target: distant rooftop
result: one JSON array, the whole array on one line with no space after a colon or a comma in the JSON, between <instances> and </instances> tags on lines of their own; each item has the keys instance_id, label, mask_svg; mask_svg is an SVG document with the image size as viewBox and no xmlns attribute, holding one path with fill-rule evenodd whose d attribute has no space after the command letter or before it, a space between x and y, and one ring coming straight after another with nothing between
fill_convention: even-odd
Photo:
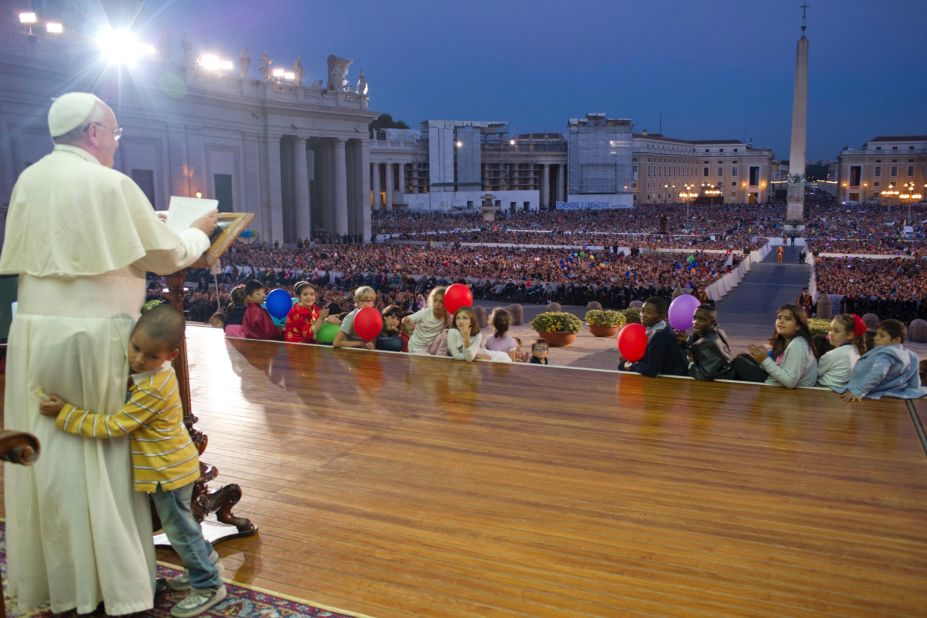
<instances>
[{"instance_id":1,"label":"distant rooftop","mask_svg":"<svg viewBox=\"0 0 927 618\"><path fill-rule=\"evenodd\" d=\"M631 126L631 119L622 119L608 118L605 113L588 113L585 118L570 118L567 125L571 127L582 126Z\"/></svg>"},{"instance_id":2,"label":"distant rooftop","mask_svg":"<svg viewBox=\"0 0 927 618\"><path fill-rule=\"evenodd\" d=\"M899 142L922 141L927 141L927 135L915 135L911 136L879 136L869 141L871 142Z\"/></svg>"},{"instance_id":3,"label":"distant rooftop","mask_svg":"<svg viewBox=\"0 0 927 618\"><path fill-rule=\"evenodd\" d=\"M645 131L641 133L634 133L633 138L645 138L684 144L739 144L746 143L741 140L718 139L716 140L688 140L668 137L658 133L650 133Z\"/></svg>"}]
</instances>

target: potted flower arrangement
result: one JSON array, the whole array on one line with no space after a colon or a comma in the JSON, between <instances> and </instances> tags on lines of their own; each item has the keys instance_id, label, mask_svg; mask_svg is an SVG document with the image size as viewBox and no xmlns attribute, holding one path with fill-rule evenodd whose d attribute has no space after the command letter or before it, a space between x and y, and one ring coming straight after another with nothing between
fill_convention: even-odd
<instances>
[{"instance_id":1,"label":"potted flower arrangement","mask_svg":"<svg viewBox=\"0 0 927 618\"><path fill-rule=\"evenodd\" d=\"M606 310L594 309L588 311L584 317L589 326L590 333L597 337L611 337L616 335L621 326L625 324L626 320L624 314L618 311L612 310Z\"/></svg>"},{"instance_id":2,"label":"potted flower arrangement","mask_svg":"<svg viewBox=\"0 0 927 618\"><path fill-rule=\"evenodd\" d=\"M571 344L574 340L582 325L581 319L569 313L562 312L546 312L538 314L530 323L531 327L546 341L550 347L561 347Z\"/></svg>"},{"instance_id":3,"label":"potted flower arrangement","mask_svg":"<svg viewBox=\"0 0 927 618\"><path fill-rule=\"evenodd\" d=\"M820 318L809 318L808 321L809 330L812 336L819 335L827 336L826 335L830 328L830 324L831 320Z\"/></svg>"},{"instance_id":4,"label":"potted flower arrangement","mask_svg":"<svg viewBox=\"0 0 927 618\"><path fill-rule=\"evenodd\" d=\"M640 323L640 309L636 307L631 306L621 311L625 318L625 323Z\"/></svg>"}]
</instances>

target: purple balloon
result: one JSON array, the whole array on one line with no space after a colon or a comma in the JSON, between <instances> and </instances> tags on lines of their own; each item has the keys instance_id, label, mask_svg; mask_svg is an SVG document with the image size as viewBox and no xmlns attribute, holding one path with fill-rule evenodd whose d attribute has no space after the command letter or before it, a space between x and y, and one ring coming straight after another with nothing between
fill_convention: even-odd
<instances>
[{"instance_id":1,"label":"purple balloon","mask_svg":"<svg viewBox=\"0 0 927 618\"><path fill-rule=\"evenodd\" d=\"M688 294L683 294L674 299L670 305L668 315L670 325L677 330L687 330L693 326L693 315L700 303L698 299L693 296Z\"/></svg>"}]
</instances>

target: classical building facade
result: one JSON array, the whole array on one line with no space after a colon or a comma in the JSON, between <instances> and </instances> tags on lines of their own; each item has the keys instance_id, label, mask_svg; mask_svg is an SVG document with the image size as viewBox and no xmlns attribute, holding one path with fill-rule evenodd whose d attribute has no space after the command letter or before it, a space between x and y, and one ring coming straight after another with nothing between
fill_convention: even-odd
<instances>
[{"instance_id":1,"label":"classical building facade","mask_svg":"<svg viewBox=\"0 0 927 618\"><path fill-rule=\"evenodd\" d=\"M666 137L660 134L650 134L645 131L633 136L632 154L634 203L671 203L686 200L737 203L755 203L767 201L769 185L778 167L771 149L755 148L750 144L735 140L684 140ZM693 197L679 197L682 192Z\"/></svg>"},{"instance_id":2,"label":"classical building facade","mask_svg":"<svg viewBox=\"0 0 927 618\"><path fill-rule=\"evenodd\" d=\"M431 120L422 123L421 131L388 129L377 132L371 145L371 207L391 209L398 207L416 211L474 210L479 208L485 199L491 199L497 208L513 211L526 211L547 208L565 195L566 142L560 134L534 134L509 137L505 122Z\"/></svg>"},{"instance_id":3,"label":"classical building facade","mask_svg":"<svg viewBox=\"0 0 927 618\"><path fill-rule=\"evenodd\" d=\"M878 136L867 142L859 149L846 148L838 154L838 197L840 201L860 203L877 201L898 202L899 198L895 193L911 183L921 195L927 195L927 136Z\"/></svg>"},{"instance_id":4,"label":"classical building facade","mask_svg":"<svg viewBox=\"0 0 927 618\"><path fill-rule=\"evenodd\" d=\"M770 195L770 182L779 168L771 150L735 140L682 140L657 134L631 133L631 120L607 118L604 114L589 114L585 118L569 120L567 137L558 133L542 133L508 136L505 122L428 121L418 130L387 129L377 132L371 145L372 179L371 204L373 208L405 208L418 211L440 211L479 208L482 196L491 193L497 207L509 211L554 208L558 202L602 202L616 207L644 203L677 203L685 200L737 203L766 202Z\"/></svg>"},{"instance_id":5,"label":"classical building facade","mask_svg":"<svg viewBox=\"0 0 927 618\"><path fill-rule=\"evenodd\" d=\"M378 115L367 108L366 81L362 76L356 88L345 85L350 60L329 56L327 80L303 84L306 70L300 61L281 67L263 53L253 72L249 52L243 49L237 63L214 64L206 56L200 57L186 38L181 42L182 59L172 58L170 41L161 40L156 53L133 68L108 66L99 60L97 50L64 26L64 33L56 36L38 32L29 35L18 23L0 22L0 128L0 204L5 210L14 182L22 170L52 149L45 117L52 98L72 90L92 91L112 106L124 131L114 166L137 181L157 209L166 209L171 195L217 198L220 210L256 213L253 229L261 240L287 242L309 237L311 233L370 238L369 190L370 176L368 124Z\"/></svg>"}]
</instances>

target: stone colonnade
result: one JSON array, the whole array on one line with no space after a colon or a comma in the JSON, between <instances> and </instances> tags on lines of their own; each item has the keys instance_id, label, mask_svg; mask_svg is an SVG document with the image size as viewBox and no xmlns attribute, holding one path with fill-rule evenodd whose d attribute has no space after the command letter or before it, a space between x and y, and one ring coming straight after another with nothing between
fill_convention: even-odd
<instances>
[{"instance_id":1,"label":"stone colonnade","mask_svg":"<svg viewBox=\"0 0 927 618\"><path fill-rule=\"evenodd\" d=\"M269 137L265 143L265 195L269 196L265 209L270 218L270 237L289 244L322 233L330 236L360 236L366 243L370 238L370 215L365 187L370 186L369 169L369 141L365 139L348 139L340 137L308 137L289 135Z\"/></svg>"}]
</instances>

